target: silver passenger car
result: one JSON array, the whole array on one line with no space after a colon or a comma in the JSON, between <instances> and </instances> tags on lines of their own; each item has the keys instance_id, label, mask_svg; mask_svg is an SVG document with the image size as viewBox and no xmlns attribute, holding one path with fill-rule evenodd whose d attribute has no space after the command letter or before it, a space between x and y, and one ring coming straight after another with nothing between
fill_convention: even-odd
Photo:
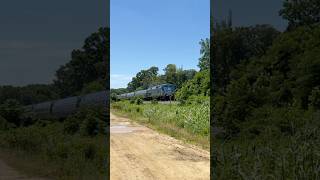
<instances>
[{"instance_id":1,"label":"silver passenger car","mask_svg":"<svg viewBox=\"0 0 320 180\"><path fill-rule=\"evenodd\" d=\"M80 106L80 107L85 106L106 106L108 102L107 93L107 91L101 91L103 92L98 92L89 94L81 97Z\"/></svg>"},{"instance_id":2,"label":"silver passenger car","mask_svg":"<svg viewBox=\"0 0 320 180\"><path fill-rule=\"evenodd\" d=\"M66 116L76 112L77 109L79 105L80 100L79 97L72 97L63 99L55 101L54 101L53 105L52 114L56 117L60 118L61 117L66 117Z\"/></svg>"},{"instance_id":3,"label":"silver passenger car","mask_svg":"<svg viewBox=\"0 0 320 180\"><path fill-rule=\"evenodd\" d=\"M140 90L135 92L135 97L144 98L146 98L147 90Z\"/></svg>"},{"instance_id":4,"label":"silver passenger car","mask_svg":"<svg viewBox=\"0 0 320 180\"><path fill-rule=\"evenodd\" d=\"M52 109L52 101L48 102L45 102L37 104L33 106L33 110L31 111L36 112L36 116L40 118L45 118L50 117L50 116Z\"/></svg>"}]
</instances>

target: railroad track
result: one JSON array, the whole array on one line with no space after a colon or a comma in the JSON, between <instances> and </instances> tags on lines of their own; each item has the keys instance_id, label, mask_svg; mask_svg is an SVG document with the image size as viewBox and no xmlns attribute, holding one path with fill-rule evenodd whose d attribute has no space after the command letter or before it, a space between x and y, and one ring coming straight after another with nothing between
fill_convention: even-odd
<instances>
[{"instance_id":1,"label":"railroad track","mask_svg":"<svg viewBox=\"0 0 320 180\"><path fill-rule=\"evenodd\" d=\"M177 101L158 101L159 104L178 104L181 102ZM143 101L143 103L148 104L152 103L150 102L152 101Z\"/></svg>"}]
</instances>

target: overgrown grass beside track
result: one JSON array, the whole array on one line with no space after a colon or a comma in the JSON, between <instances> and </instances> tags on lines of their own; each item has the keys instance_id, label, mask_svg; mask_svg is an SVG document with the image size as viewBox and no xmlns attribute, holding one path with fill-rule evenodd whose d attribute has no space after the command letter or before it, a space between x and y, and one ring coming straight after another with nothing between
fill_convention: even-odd
<instances>
[{"instance_id":1,"label":"overgrown grass beside track","mask_svg":"<svg viewBox=\"0 0 320 180\"><path fill-rule=\"evenodd\" d=\"M55 179L95 179L105 179L108 173L107 168L108 146L105 133L106 127L106 119L103 119L102 111L85 109L66 119L62 122L45 120L39 120L34 124L26 127L12 128L4 128L0 130L0 148L2 156L10 156L14 158L14 162L9 160L9 164L21 171L27 174L38 176L46 176ZM2 118L1 124L9 123Z\"/></svg>"},{"instance_id":2,"label":"overgrown grass beside track","mask_svg":"<svg viewBox=\"0 0 320 180\"><path fill-rule=\"evenodd\" d=\"M139 122L150 126L153 128L177 138L199 145L206 149L209 149L209 137L210 131L209 124L209 99L205 99L201 104L188 104L184 105L170 104L156 104L154 103L137 105L128 101L113 102L111 106L113 112L117 114L129 116L131 118Z\"/></svg>"},{"instance_id":3,"label":"overgrown grass beside track","mask_svg":"<svg viewBox=\"0 0 320 180\"><path fill-rule=\"evenodd\" d=\"M211 154L213 170L211 176L215 179L229 180L230 179L297 179L320 179L320 120L320 112L310 110L306 112L292 108L284 108L280 109L272 108L266 109L265 107L259 114L263 113L269 116L254 116L256 123L247 124L242 127L242 132L235 137L225 138L214 137L211 148L214 152Z\"/></svg>"}]
</instances>

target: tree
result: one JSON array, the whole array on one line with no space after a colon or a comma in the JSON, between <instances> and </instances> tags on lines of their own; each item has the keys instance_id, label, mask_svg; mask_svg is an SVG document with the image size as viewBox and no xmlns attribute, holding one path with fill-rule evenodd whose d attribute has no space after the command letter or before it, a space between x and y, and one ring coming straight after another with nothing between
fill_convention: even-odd
<instances>
[{"instance_id":1,"label":"tree","mask_svg":"<svg viewBox=\"0 0 320 180\"><path fill-rule=\"evenodd\" d=\"M181 68L179 68L176 73L176 82L174 83L177 87L178 89L182 87L184 83L193 78L197 72L196 70L192 69L188 70L184 70Z\"/></svg>"},{"instance_id":2,"label":"tree","mask_svg":"<svg viewBox=\"0 0 320 180\"><path fill-rule=\"evenodd\" d=\"M128 83L128 90L131 91L137 90L138 88L145 89L152 85L154 85L155 81L156 83L158 79L158 76L157 78L159 68L154 66L146 70L142 70L136 74L136 76L132 78L132 81Z\"/></svg>"},{"instance_id":3,"label":"tree","mask_svg":"<svg viewBox=\"0 0 320 180\"><path fill-rule=\"evenodd\" d=\"M51 100L59 98L59 96L57 93L57 91L53 85L48 85L42 84L44 85L38 84L32 84L34 85L29 85L22 87L4 86L0 87L0 104L4 103L5 101L9 99L13 99L17 100L20 104L27 105L40 102Z\"/></svg>"},{"instance_id":4,"label":"tree","mask_svg":"<svg viewBox=\"0 0 320 180\"><path fill-rule=\"evenodd\" d=\"M24 113L23 109L21 105L17 100L13 99L9 99L4 102L4 103L0 105L0 116L7 120L10 123L15 124L13 125L18 126L22 125L22 114Z\"/></svg>"},{"instance_id":5,"label":"tree","mask_svg":"<svg viewBox=\"0 0 320 180\"><path fill-rule=\"evenodd\" d=\"M190 80L187 81L183 83L181 88L176 92L176 98L179 100L187 100L189 97L194 96L209 96L210 94L210 82L209 71L208 69L196 73L194 77Z\"/></svg>"},{"instance_id":6,"label":"tree","mask_svg":"<svg viewBox=\"0 0 320 180\"><path fill-rule=\"evenodd\" d=\"M218 108L215 109L214 122L219 122L225 129L231 133L235 133L239 132L244 123L256 123L251 118L254 112L266 111L266 108L278 109L292 107L302 110L306 110L310 108L318 108L319 103L320 71L320 52L319 48L320 36L320 27L316 25L313 29L303 26L288 32L283 33L274 40L272 44L263 55L256 55L248 59L243 60L233 69L226 76L230 77L230 81L226 86L226 90L222 93L218 93L214 94L216 102L214 102ZM261 115L262 120L267 117ZM280 118L279 121L285 121Z\"/></svg>"},{"instance_id":7,"label":"tree","mask_svg":"<svg viewBox=\"0 0 320 180\"><path fill-rule=\"evenodd\" d=\"M105 88L102 84L97 81L92 81L94 82L91 82L87 84L85 84L80 94L82 95L86 95L87 94L96 92L105 90Z\"/></svg>"},{"instance_id":8,"label":"tree","mask_svg":"<svg viewBox=\"0 0 320 180\"><path fill-rule=\"evenodd\" d=\"M224 92L231 79L230 74L232 71L239 64L243 61L251 58L252 57L258 57L264 55L268 49L272 44L274 40L280 33L272 27L268 25L257 25L250 27L243 27L233 28L226 26L221 26L214 30L214 36L212 42L212 54L212 62L213 72L214 76L211 75L213 81L215 85L215 91L220 92Z\"/></svg>"},{"instance_id":9,"label":"tree","mask_svg":"<svg viewBox=\"0 0 320 180\"><path fill-rule=\"evenodd\" d=\"M168 64L165 69L164 68L166 82L169 83L176 84L177 80L177 68L175 64Z\"/></svg>"},{"instance_id":10,"label":"tree","mask_svg":"<svg viewBox=\"0 0 320 180\"><path fill-rule=\"evenodd\" d=\"M110 40L109 39L109 35L110 31L109 28L101 28L96 32L91 34L85 41L82 49L77 49L72 51L71 56L71 61L65 65L61 66L56 73L56 79L54 80L54 84L57 88L59 90L59 94L63 97L74 95L79 93L85 85L93 81L99 81L103 87L109 84L104 82L107 80L107 72L109 72L109 65L108 65L110 58L108 52Z\"/></svg>"},{"instance_id":11,"label":"tree","mask_svg":"<svg viewBox=\"0 0 320 180\"><path fill-rule=\"evenodd\" d=\"M210 59L210 41L208 38L204 40L202 39L199 44L200 44L201 48L200 51L201 57L199 58L199 62L198 66L200 69L200 71L204 70L209 69Z\"/></svg>"},{"instance_id":12,"label":"tree","mask_svg":"<svg viewBox=\"0 0 320 180\"><path fill-rule=\"evenodd\" d=\"M305 26L305 25L309 26L313 24L318 23L320 22L320 1L318 0L285 0L283 3L283 8L279 13L284 19L288 20L289 24L288 29L292 29L297 27L300 26Z\"/></svg>"}]
</instances>

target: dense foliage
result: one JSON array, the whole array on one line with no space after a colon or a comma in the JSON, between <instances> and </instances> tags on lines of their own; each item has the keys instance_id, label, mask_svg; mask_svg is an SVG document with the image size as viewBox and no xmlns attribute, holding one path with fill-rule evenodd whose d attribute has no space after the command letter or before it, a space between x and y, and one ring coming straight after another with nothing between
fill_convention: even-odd
<instances>
[{"instance_id":1,"label":"dense foliage","mask_svg":"<svg viewBox=\"0 0 320 180\"><path fill-rule=\"evenodd\" d=\"M220 25L215 27L212 42L212 55L211 53L213 71L211 75L213 82L213 108L211 126L220 128L221 132L213 132L211 148L212 152L212 177L219 179L318 179L319 158L319 119L320 53L320 28L318 24L319 10L319 1L284 1L284 6L280 13L284 19L289 20L289 28L284 32L279 32L267 25L259 25L252 27L235 27Z\"/></svg>"},{"instance_id":2,"label":"dense foliage","mask_svg":"<svg viewBox=\"0 0 320 180\"><path fill-rule=\"evenodd\" d=\"M183 84L183 85L176 93L176 99L181 101L182 100L187 100L192 96L210 96L210 78L209 69L207 69L196 73L196 75L190 80Z\"/></svg>"},{"instance_id":3,"label":"dense foliage","mask_svg":"<svg viewBox=\"0 0 320 180\"><path fill-rule=\"evenodd\" d=\"M54 121L50 121L43 119L39 119L32 124L27 126L21 126L18 128L13 128L16 126L10 126L11 122L0 116L0 123L1 127L0 136L0 148L3 150L8 150L11 152L23 152L25 156L32 156L34 159L27 159L30 161L36 160L49 166L49 170L44 167L41 169L46 176L54 177L60 179L104 179L107 173L106 165L108 164L107 159L107 152L108 145L105 139L107 124L107 119L102 109L82 109L80 112L68 118L63 122ZM39 169L31 162L29 162L28 169ZM6 116L10 118L12 116Z\"/></svg>"},{"instance_id":4,"label":"dense foliage","mask_svg":"<svg viewBox=\"0 0 320 180\"><path fill-rule=\"evenodd\" d=\"M229 75L231 81L227 84L225 92L215 96L216 103L215 113L222 116L217 116L216 122L224 126L228 126L227 130L234 131L239 131L239 122L243 122L250 116L254 109L267 105L275 107L287 107L292 106L304 109L308 109L310 105L312 97L312 90L315 94L319 84L320 67L319 46L320 28L318 27L311 30L307 30L303 28L298 28L293 31L284 33L275 40L273 44L263 56L256 56L245 60L238 64L234 70Z\"/></svg>"},{"instance_id":5,"label":"dense foliage","mask_svg":"<svg viewBox=\"0 0 320 180\"><path fill-rule=\"evenodd\" d=\"M54 84L58 89L59 94L63 97L73 95L78 93L89 83L96 81L100 83L104 87L107 85L106 82L109 65L106 63L110 61L109 56L106 55L107 51L109 48L109 41L110 28L100 28L98 31L92 34L86 39L82 49L73 50L71 54L71 60L66 65L62 66L57 70L56 75L56 79L54 80Z\"/></svg>"},{"instance_id":6,"label":"dense foliage","mask_svg":"<svg viewBox=\"0 0 320 180\"><path fill-rule=\"evenodd\" d=\"M53 85L29 85L27 86L22 87L4 86L0 86L0 104L4 103L6 100L10 99L14 99L18 101L19 103L24 104L29 104L41 102L54 99L57 99L59 96L56 89Z\"/></svg>"},{"instance_id":7,"label":"dense foliage","mask_svg":"<svg viewBox=\"0 0 320 180\"><path fill-rule=\"evenodd\" d=\"M182 85L182 84L189 80L193 78L196 73L196 70L191 69L187 70L183 70L182 68L177 68L175 64L168 64L164 69L164 74L162 75L158 74L159 68L157 67L152 67L146 70L142 70L136 74L136 76L132 78L132 81L128 83L128 87L126 88L128 92L133 92L131 91L146 89L152 86L164 83L168 83L175 84L179 89Z\"/></svg>"},{"instance_id":8,"label":"dense foliage","mask_svg":"<svg viewBox=\"0 0 320 180\"><path fill-rule=\"evenodd\" d=\"M289 21L289 23L288 30L293 29L299 26L311 26L315 24L320 22L320 2L317 0L285 0L283 4L284 8L280 11L280 15L285 19Z\"/></svg>"}]
</instances>

